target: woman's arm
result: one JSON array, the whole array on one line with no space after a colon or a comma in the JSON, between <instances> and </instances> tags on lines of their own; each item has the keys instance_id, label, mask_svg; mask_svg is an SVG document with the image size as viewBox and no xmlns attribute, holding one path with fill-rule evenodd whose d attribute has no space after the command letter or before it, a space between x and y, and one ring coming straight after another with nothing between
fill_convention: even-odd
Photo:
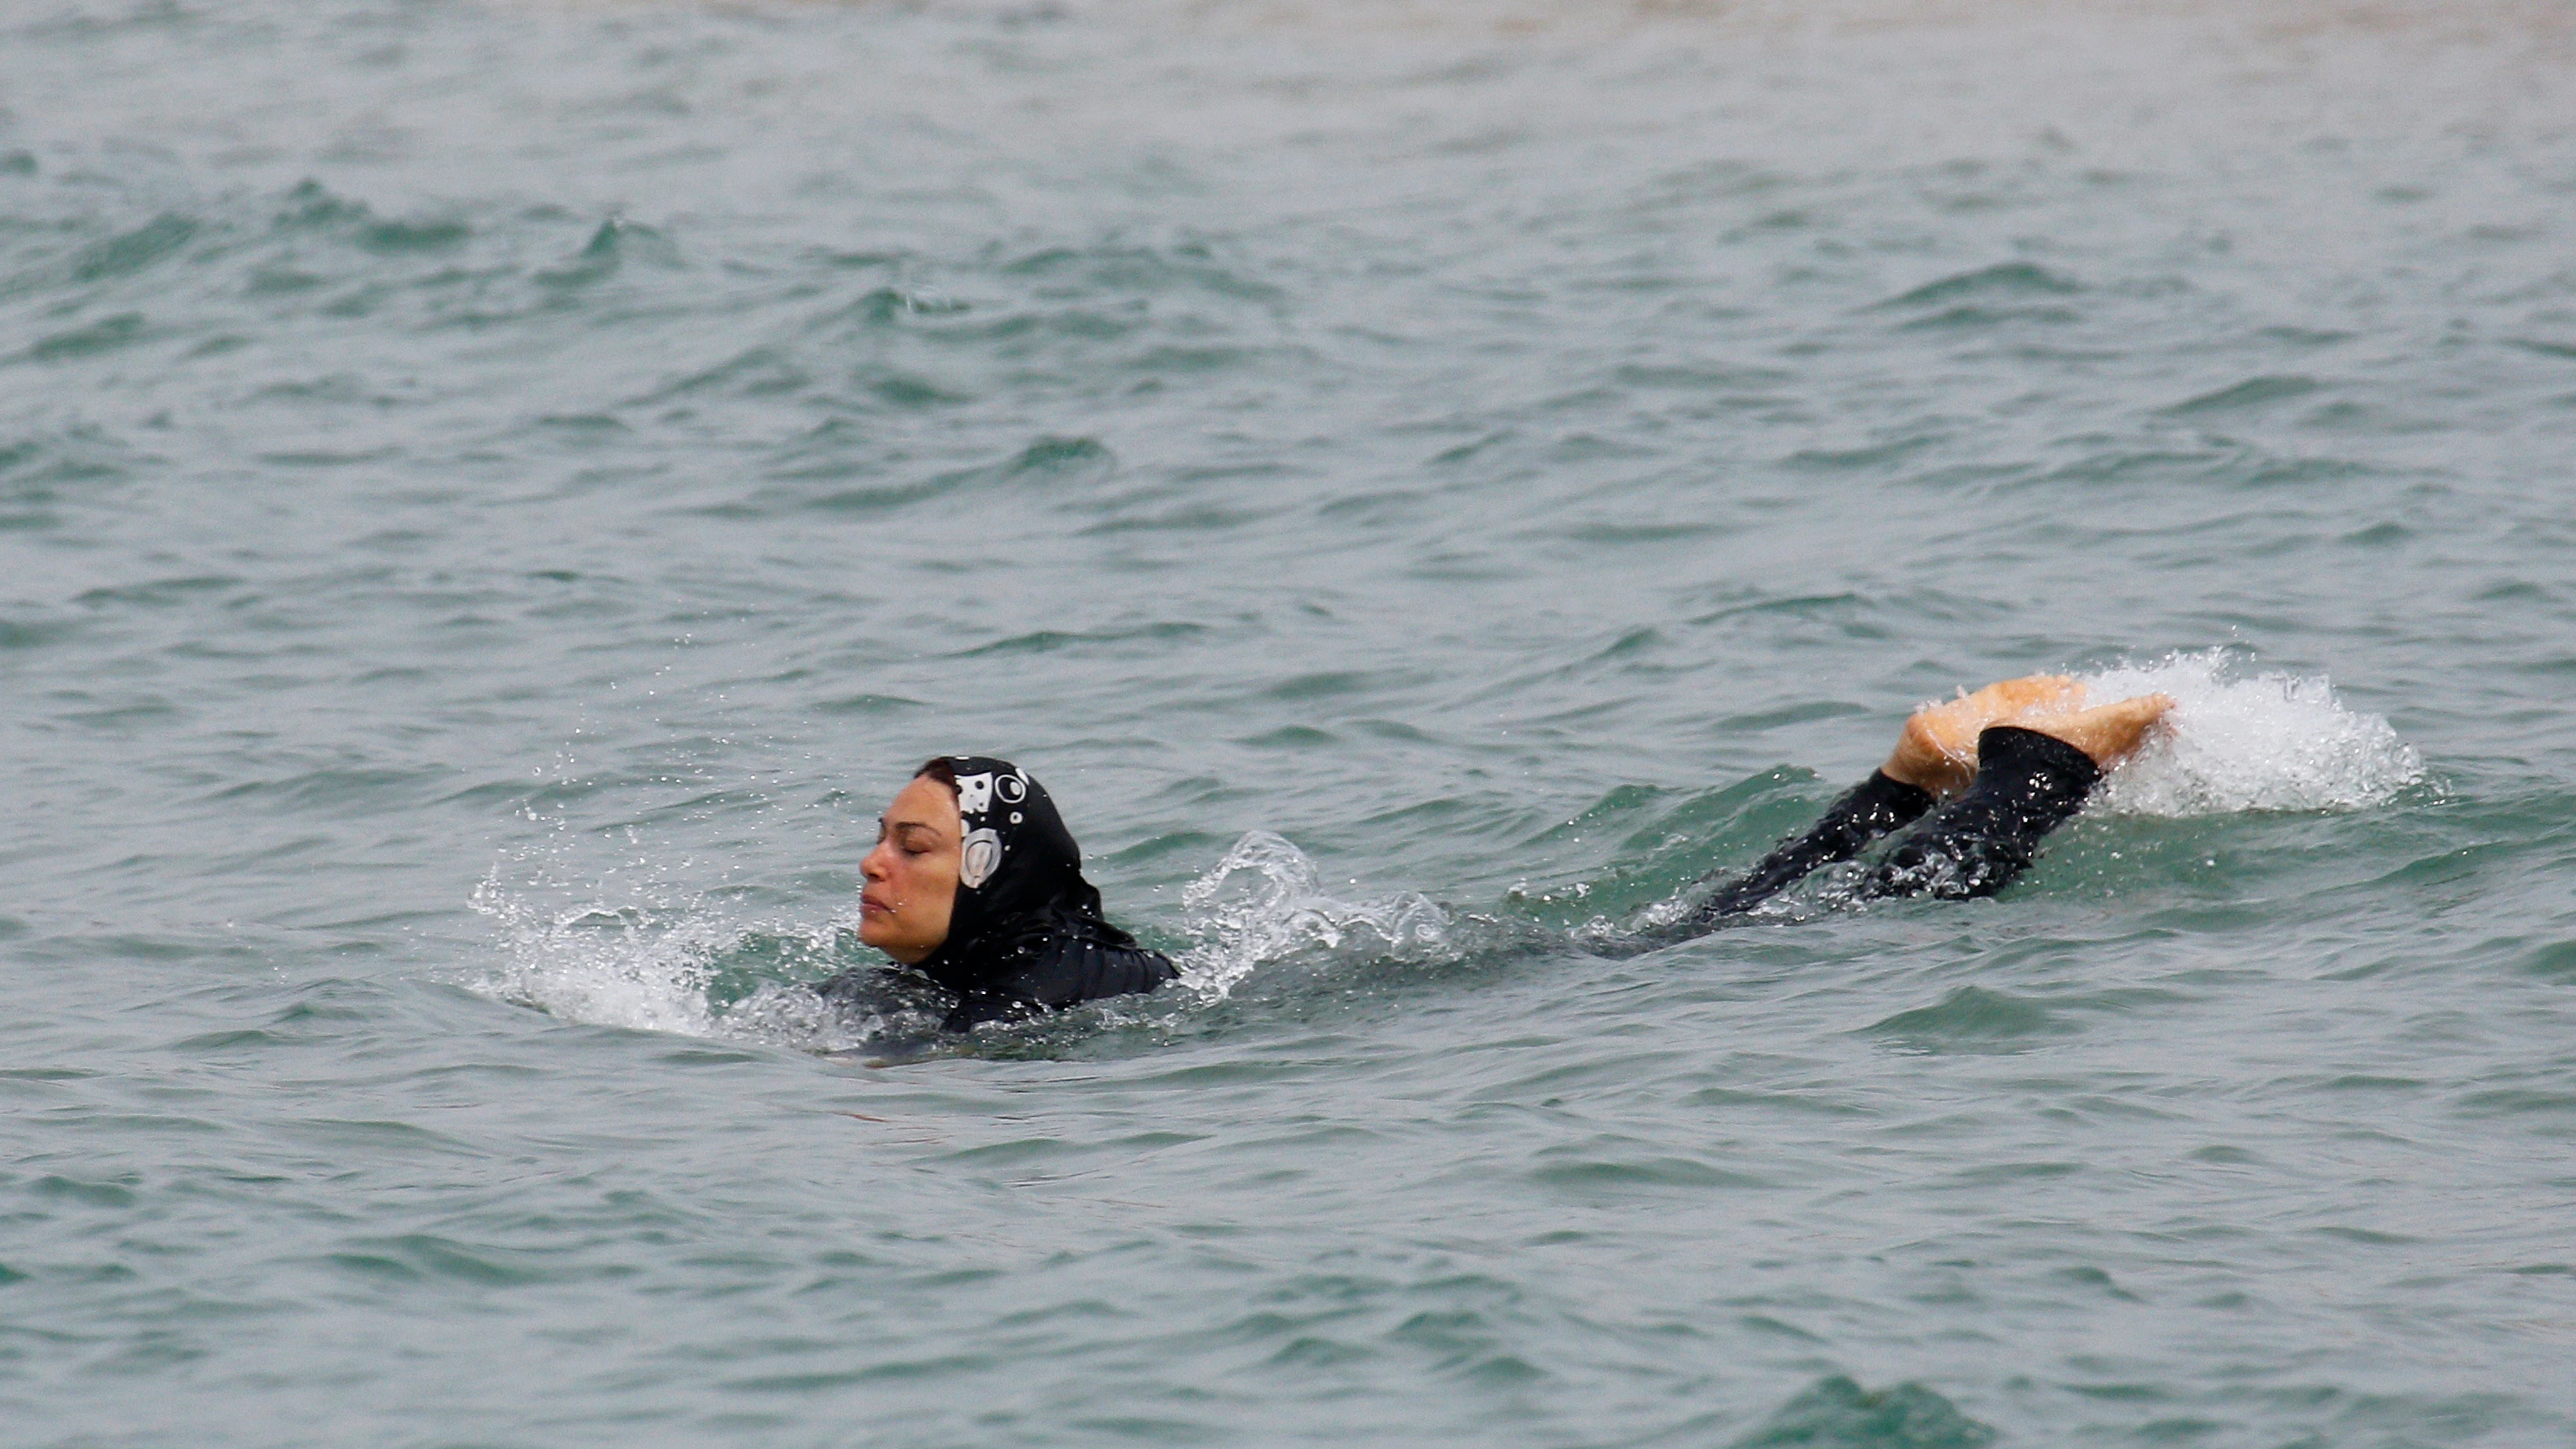
<instances>
[{"instance_id":1,"label":"woman's arm","mask_svg":"<svg viewBox=\"0 0 2576 1449\"><path fill-rule=\"evenodd\" d=\"M1721 887L1697 909L1679 933L1690 936L1712 928L1727 917L1745 914L1822 866L1852 859L1877 839L1916 820L1940 798L1965 788L1977 770L1976 740L1990 724L2038 709L2060 707L2080 701L2083 686L2065 676L2032 676L1993 684L1945 703L1920 707L1910 716L1886 764L1834 803L1810 831L1784 841L1747 873Z\"/></svg>"},{"instance_id":2,"label":"woman's arm","mask_svg":"<svg viewBox=\"0 0 2576 1449\"><path fill-rule=\"evenodd\" d=\"M1907 825L1930 809L1936 797L1924 788L1893 778L1883 768L1836 801L1810 831L1782 842L1747 873L1720 888L1695 911L1683 934L1700 934L1726 918L1747 913L1822 866L1852 859L1879 837Z\"/></svg>"},{"instance_id":3,"label":"woman's arm","mask_svg":"<svg viewBox=\"0 0 2576 1449\"><path fill-rule=\"evenodd\" d=\"M2001 682L1911 715L1887 764L1836 802L1809 832L1785 841L1742 877L1722 885L1676 933L1693 936L1750 911L1822 866L1851 859L1880 837L1922 817L1943 796L1960 796L1868 878L1865 894L1989 895L2028 866L2040 837L2077 811L2108 765L2135 749L2147 728L2173 706L2169 696L2153 695L2086 710L2083 685L2065 676L2036 676ZM2001 772L1989 772L1983 759L1989 744L2003 752Z\"/></svg>"},{"instance_id":4,"label":"woman's arm","mask_svg":"<svg viewBox=\"0 0 2576 1449\"><path fill-rule=\"evenodd\" d=\"M1995 894L2032 864L2041 837L2079 811L2103 772L2081 749L2034 730L2000 725L1982 732L1978 742L1980 767L1970 788L1894 849L1868 873L1859 890L1863 897L1914 896L1959 899Z\"/></svg>"},{"instance_id":5,"label":"woman's arm","mask_svg":"<svg viewBox=\"0 0 2576 1449\"><path fill-rule=\"evenodd\" d=\"M1898 846L1870 872L1859 890L1864 897L1913 896L1960 899L1996 894L2030 866L2042 837L2079 811L2110 765L2138 748L2147 729L2172 708L2174 700L2159 693L2077 712L2025 714L2016 723L1983 729L1977 741L1978 768L1971 786Z\"/></svg>"}]
</instances>

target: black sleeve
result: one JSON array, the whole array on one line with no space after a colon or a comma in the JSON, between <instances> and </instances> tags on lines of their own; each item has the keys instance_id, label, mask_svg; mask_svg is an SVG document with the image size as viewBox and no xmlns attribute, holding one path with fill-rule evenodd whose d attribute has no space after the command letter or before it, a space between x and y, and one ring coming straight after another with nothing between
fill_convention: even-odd
<instances>
[{"instance_id":1,"label":"black sleeve","mask_svg":"<svg viewBox=\"0 0 2576 1449\"><path fill-rule=\"evenodd\" d=\"M1871 871L1860 889L1864 897L1917 896L1958 899L1989 895L2001 890L2031 864L2042 836L2079 811L2102 772L2081 749L2044 734L2007 725L1984 730L1978 741L1979 769L1970 788L1904 841Z\"/></svg>"},{"instance_id":2,"label":"black sleeve","mask_svg":"<svg viewBox=\"0 0 2576 1449\"><path fill-rule=\"evenodd\" d=\"M1724 886L1700 906L1682 932L1696 935L1728 916L1744 914L1822 866L1851 859L1879 837L1918 818L1930 808L1934 798L1924 790L1877 772L1836 801L1810 831L1781 843L1746 875Z\"/></svg>"}]
</instances>

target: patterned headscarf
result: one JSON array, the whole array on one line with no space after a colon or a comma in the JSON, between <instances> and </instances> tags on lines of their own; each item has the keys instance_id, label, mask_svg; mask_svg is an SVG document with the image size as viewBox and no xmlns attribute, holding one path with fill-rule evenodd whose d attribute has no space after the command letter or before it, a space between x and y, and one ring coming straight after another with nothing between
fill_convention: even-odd
<instances>
[{"instance_id":1,"label":"patterned headscarf","mask_svg":"<svg viewBox=\"0 0 2576 1449\"><path fill-rule=\"evenodd\" d=\"M920 967L936 978L972 976L984 958L1029 929L1068 917L1104 923L1100 894L1081 874L1081 852L1043 786L1008 760L978 756L947 756L928 762L923 774L943 765L954 777L962 830L959 882L948 937Z\"/></svg>"}]
</instances>

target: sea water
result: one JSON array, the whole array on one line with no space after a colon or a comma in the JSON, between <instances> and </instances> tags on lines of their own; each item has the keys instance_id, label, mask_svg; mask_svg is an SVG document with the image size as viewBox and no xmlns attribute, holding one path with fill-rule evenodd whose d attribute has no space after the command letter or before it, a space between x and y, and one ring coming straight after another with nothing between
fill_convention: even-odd
<instances>
[{"instance_id":1,"label":"sea water","mask_svg":"<svg viewBox=\"0 0 2576 1449\"><path fill-rule=\"evenodd\" d=\"M0 953L0 1440L12 1445L2532 1445L2576 1436L2576 728L2576 267L2576 29L2553 6L2489 3L1574 5L1545 0L968 3L31 0L0 15ZM1060 800L1115 917L1182 964L1176 988L950 1039L909 1013L828 1010L811 984L877 958L852 933L874 813L924 756L956 750L1014 757ZM1632 941L1869 772L1915 703L2038 669L2179 700L2171 724L1998 900L1853 904L1829 870L1732 930L1640 955Z\"/></svg>"}]
</instances>

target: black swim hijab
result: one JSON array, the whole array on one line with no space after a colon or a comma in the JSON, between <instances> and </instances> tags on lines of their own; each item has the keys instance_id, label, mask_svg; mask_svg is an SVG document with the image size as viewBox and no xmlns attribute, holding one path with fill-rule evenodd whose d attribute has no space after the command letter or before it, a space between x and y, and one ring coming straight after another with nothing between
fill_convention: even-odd
<instances>
[{"instance_id":1,"label":"black swim hijab","mask_svg":"<svg viewBox=\"0 0 2576 1449\"><path fill-rule=\"evenodd\" d=\"M961 818L959 881L948 937L920 967L936 979L969 976L1029 929L1068 919L1105 924L1099 892L1082 876L1080 850L1044 788L1012 762L992 757L947 755L927 762L919 773L954 785Z\"/></svg>"}]
</instances>

